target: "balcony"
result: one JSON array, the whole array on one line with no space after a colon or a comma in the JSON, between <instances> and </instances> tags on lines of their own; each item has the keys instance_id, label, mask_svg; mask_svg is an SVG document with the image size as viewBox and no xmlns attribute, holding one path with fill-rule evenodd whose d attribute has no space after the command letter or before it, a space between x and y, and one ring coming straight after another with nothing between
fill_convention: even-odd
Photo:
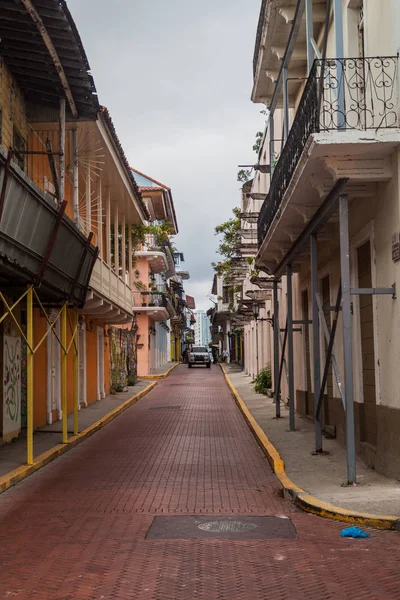
<instances>
[{"instance_id":1,"label":"balcony","mask_svg":"<svg viewBox=\"0 0 400 600\"><path fill-rule=\"evenodd\" d=\"M7 161L4 152L0 148L0 188L1 192L0 209L0 269L2 277L12 281L15 287L24 286L30 283L41 283L41 295L51 301L69 298L74 303L80 306L84 304L86 292L96 255L96 250L77 229L71 220L62 213L52 197L39 189L13 161Z\"/></svg>"},{"instance_id":2,"label":"balcony","mask_svg":"<svg viewBox=\"0 0 400 600\"><path fill-rule=\"evenodd\" d=\"M108 264L98 257L95 263L90 281L90 288L96 292L107 301L110 301L114 307L128 315L133 315L132 304L132 292L130 287L124 282L122 278L117 275Z\"/></svg>"},{"instance_id":3,"label":"balcony","mask_svg":"<svg viewBox=\"0 0 400 600\"><path fill-rule=\"evenodd\" d=\"M146 313L151 317L153 321L161 321L168 320L169 318L168 304L166 296L161 292L136 291L132 293L133 299L133 311L137 313Z\"/></svg>"},{"instance_id":4,"label":"balcony","mask_svg":"<svg viewBox=\"0 0 400 600\"><path fill-rule=\"evenodd\" d=\"M175 264L169 247L165 246L161 247L157 246L154 235L147 235L145 248L134 253L137 258L144 258L148 260L152 273L165 273L166 277L169 278L175 274Z\"/></svg>"},{"instance_id":5,"label":"balcony","mask_svg":"<svg viewBox=\"0 0 400 600\"><path fill-rule=\"evenodd\" d=\"M285 248L281 232L275 236L277 224L283 217L288 235L287 244L293 239L293 231L300 231L315 212L326 194L338 178L345 177L349 179L347 191L351 195L371 196L372 184L379 181L388 181L391 177L390 153L400 141L397 88L398 57L377 57L369 58L316 60L306 84L288 138L274 169L269 192L261 208L258 220L258 246L264 252L268 243L274 244L277 250ZM283 215L290 204L292 209L290 217ZM277 257L271 257L270 265L279 261Z\"/></svg>"}]
</instances>

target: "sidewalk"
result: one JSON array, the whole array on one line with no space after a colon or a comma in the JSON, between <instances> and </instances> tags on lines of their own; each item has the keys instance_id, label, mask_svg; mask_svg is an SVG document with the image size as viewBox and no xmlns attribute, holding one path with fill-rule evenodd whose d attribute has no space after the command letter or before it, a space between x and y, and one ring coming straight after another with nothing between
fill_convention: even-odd
<instances>
[{"instance_id":1,"label":"sidewalk","mask_svg":"<svg viewBox=\"0 0 400 600\"><path fill-rule=\"evenodd\" d=\"M383 476L368 468L361 460L357 458L357 479L360 485L353 487L342 487L342 483L346 481L346 451L335 439L323 438L324 450L329 454L313 455L314 441L314 426L313 422L296 414L296 432L289 431L289 414L287 405L281 404L282 419L275 419L275 406L271 398L255 393L250 377L244 374L237 365L224 365L225 372L257 423L283 459L286 474L294 484L324 503L328 503L352 512L369 513L381 516L391 515L400 517L400 482Z\"/></svg>"},{"instance_id":2,"label":"sidewalk","mask_svg":"<svg viewBox=\"0 0 400 600\"><path fill-rule=\"evenodd\" d=\"M123 404L129 399L149 386L149 382L145 381L138 381L135 386L130 386L127 392L111 395L84 408L79 411L79 433L93 425L114 410ZM20 437L13 442L0 446L0 477L4 476L21 466L26 464L26 459L27 445L25 429ZM34 456L35 458L57 446L62 443L62 425L61 421L57 421L34 432ZM73 437L73 414L68 416L68 433L69 437Z\"/></svg>"},{"instance_id":3,"label":"sidewalk","mask_svg":"<svg viewBox=\"0 0 400 600\"><path fill-rule=\"evenodd\" d=\"M156 379L162 379L168 376L170 372L174 370L180 363L178 362L173 362L171 361L153 370L151 374L137 377L139 380Z\"/></svg>"}]
</instances>

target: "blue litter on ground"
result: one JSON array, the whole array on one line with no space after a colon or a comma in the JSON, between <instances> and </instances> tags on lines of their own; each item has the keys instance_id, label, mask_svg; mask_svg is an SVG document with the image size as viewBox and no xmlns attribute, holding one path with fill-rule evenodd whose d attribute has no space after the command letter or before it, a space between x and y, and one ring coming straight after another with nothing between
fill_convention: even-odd
<instances>
[{"instance_id":1,"label":"blue litter on ground","mask_svg":"<svg viewBox=\"0 0 400 600\"><path fill-rule=\"evenodd\" d=\"M352 526L341 530L340 535L341 537L362 538L366 538L370 536L370 534L365 532L359 528L357 527Z\"/></svg>"}]
</instances>

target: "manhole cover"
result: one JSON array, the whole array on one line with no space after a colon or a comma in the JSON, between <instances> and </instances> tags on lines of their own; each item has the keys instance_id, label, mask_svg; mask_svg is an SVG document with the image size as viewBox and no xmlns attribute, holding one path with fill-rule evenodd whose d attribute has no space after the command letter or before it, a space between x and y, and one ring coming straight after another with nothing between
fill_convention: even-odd
<instances>
[{"instance_id":1,"label":"manhole cover","mask_svg":"<svg viewBox=\"0 0 400 600\"><path fill-rule=\"evenodd\" d=\"M216 516L158 516L154 518L151 526L147 533L146 538L151 540L158 539L209 539L236 540L269 539L293 539L298 537L294 526L289 518L278 516Z\"/></svg>"},{"instance_id":2,"label":"manhole cover","mask_svg":"<svg viewBox=\"0 0 400 600\"><path fill-rule=\"evenodd\" d=\"M199 524L198 528L205 531L218 532L232 532L249 531L256 528L258 526L255 524L250 522L236 521L223 521L220 520L216 521L212 521Z\"/></svg>"}]
</instances>

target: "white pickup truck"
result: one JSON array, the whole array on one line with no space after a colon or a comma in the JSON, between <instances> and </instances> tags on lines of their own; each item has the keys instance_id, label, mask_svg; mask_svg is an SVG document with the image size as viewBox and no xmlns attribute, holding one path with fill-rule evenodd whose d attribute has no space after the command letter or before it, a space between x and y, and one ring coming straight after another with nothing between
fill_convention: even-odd
<instances>
[{"instance_id":1,"label":"white pickup truck","mask_svg":"<svg viewBox=\"0 0 400 600\"><path fill-rule=\"evenodd\" d=\"M203 346L193 346L191 350L188 355L188 368L190 368L194 365L204 365L209 369L211 365L211 361L208 349Z\"/></svg>"}]
</instances>

